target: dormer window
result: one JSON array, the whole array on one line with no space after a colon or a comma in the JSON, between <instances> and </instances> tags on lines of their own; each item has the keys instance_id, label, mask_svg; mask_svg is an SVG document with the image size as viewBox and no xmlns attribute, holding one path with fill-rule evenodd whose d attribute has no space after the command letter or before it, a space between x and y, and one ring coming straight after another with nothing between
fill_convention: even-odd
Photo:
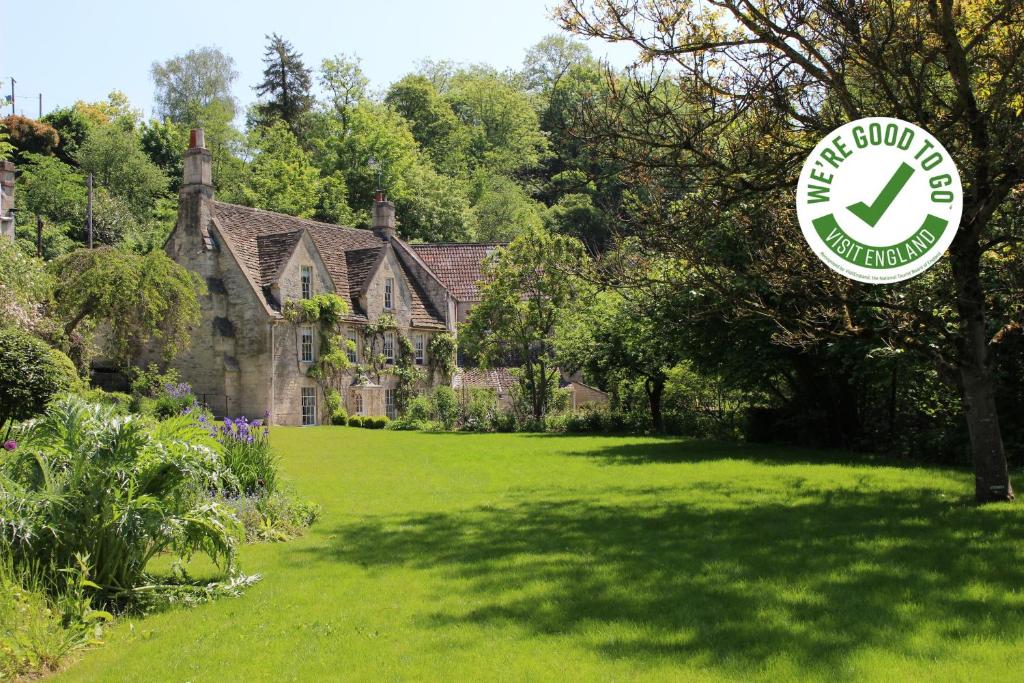
<instances>
[{"instance_id":1,"label":"dormer window","mask_svg":"<svg viewBox=\"0 0 1024 683\"><path fill-rule=\"evenodd\" d=\"M394 278L385 278L384 291L384 310L392 310L393 306Z\"/></svg>"},{"instance_id":2,"label":"dormer window","mask_svg":"<svg viewBox=\"0 0 1024 683\"><path fill-rule=\"evenodd\" d=\"M301 295L303 299L312 299L312 266L304 265L300 267L301 285Z\"/></svg>"}]
</instances>

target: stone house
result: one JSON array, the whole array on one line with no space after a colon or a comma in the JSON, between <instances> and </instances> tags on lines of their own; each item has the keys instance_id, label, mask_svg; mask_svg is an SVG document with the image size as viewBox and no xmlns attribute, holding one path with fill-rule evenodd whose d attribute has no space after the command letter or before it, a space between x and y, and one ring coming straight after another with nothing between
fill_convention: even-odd
<instances>
[{"instance_id":1,"label":"stone house","mask_svg":"<svg viewBox=\"0 0 1024 683\"><path fill-rule=\"evenodd\" d=\"M455 334L473 305L479 302L483 263L501 244L408 244L397 236L394 206L378 191L372 209L372 230L355 229L217 201L212 184L211 155L205 147L203 130L193 130L185 156L177 222L164 247L167 255L205 280L208 292L201 298L202 322L193 330L192 345L171 364L215 414L258 416L269 413L273 422L288 425L319 424L328 420L324 392L309 372L321 353L319 327L294 323L284 316L284 303L334 292L348 304L349 312L341 319L341 336L356 347L345 350L353 367L336 385L348 414L395 416L395 376L385 373L370 378L357 370L380 352L393 363L399 351L401 334L411 342L414 364L428 371L431 365L430 340L439 333ZM510 399L508 369L486 372L456 373L456 387L493 389L504 408ZM385 315L394 316L396 330L384 334L379 348L366 349L364 330ZM429 389L430 378L420 389Z\"/></svg>"},{"instance_id":2,"label":"stone house","mask_svg":"<svg viewBox=\"0 0 1024 683\"><path fill-rule=\"evenodd\" d=\"M479 276L480 263L460 273L448 272L443 280L420 254L425 253L435 263L446 259L445 253L478 253L478 245L409 245L395 234L395 207L378 191L372 210L372 230L349 228L216 201L212 184L210 152L205 149L203 130L193 130L185 157L177 223L164 248L168 256L201 276L209 292L201 300L202 322L195 328L191 346L172 363L197 394L217 415L269 415L278 424L319 424L327 419L322 390L307 373L321 351L319 329L287 320L281 311L285 302L333 292L348 303L350 310L342 319L342 337L355 342L355 351L346 349L350 362L366 363L363 329L386 314L394 316L398 333L412 342L415 365L430 366L430 339L438 333L456 334L456 321L464 318L468 303L453 292L476 293L476 285L459 278ZM339 389L349 414L394 415L395 378L384 373L376 383L352 371ZM394 360L400 340L388 332L376 352Z\"/></svg>"}]
</instances>

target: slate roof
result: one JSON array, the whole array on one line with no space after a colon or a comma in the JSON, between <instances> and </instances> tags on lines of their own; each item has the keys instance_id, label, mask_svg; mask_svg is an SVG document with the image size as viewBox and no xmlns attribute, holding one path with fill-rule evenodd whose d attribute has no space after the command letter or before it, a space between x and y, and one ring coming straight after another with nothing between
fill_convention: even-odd
<instances>
[{"instance_id":1,"label":"slate roof","mask_svg":"<svg viewBox=\"0 0 1024 683\"><path fill-rule=\"evenodd\" d=\"M502 394L508 393L516 382L508 367L499 367L487 369L467 369L460 372L453 377L453 388L457 389L468 388L478 388L493 389Z\"/></svg>"},{"instance_id":2,"label":"slate roof","mask_svg":"<svg viewBox=\"0 0 1024 683\"><path fill-rule=\"evenodd\" d=\"M365 311L359 310L358 297L386 249L386 244L370 230L355 229L248 207L214 201L211 205L215 225L229 240L241 267L256 289L264 294L272 308L277 304L269 300L269 287L294 249L303 232L307 232L313 241L331 278L335 293L351 303L353 313L346 318L353 320L366 320ZM430 302L417 278L405 269L412 300L412 324L418 327L445 328L444 318Z\"/></svg>"},{"instance_id":3,"label":"slate roof","mask_svg":"<svg viewBox=\"0 0 1024 683\"><path fill-rule=\"evenodd\" d=\"M505 244L495 243L463 244L456 243L428 243L409 245L457 300L464 302L479 301L481 297L478 284L482 277L482 267L487 258Z\"/></svg>"}]
</instances>

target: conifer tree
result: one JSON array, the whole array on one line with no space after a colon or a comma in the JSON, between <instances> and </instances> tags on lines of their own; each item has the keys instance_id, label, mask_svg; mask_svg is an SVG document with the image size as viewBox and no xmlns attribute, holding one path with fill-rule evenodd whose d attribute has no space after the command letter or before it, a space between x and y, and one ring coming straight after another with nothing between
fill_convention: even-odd
<instances>
[{"instance_id":1,"label":"conifer tree","mask_svg":"<svg viewBox=\"0 0 1024 683\"><path fill-rule=\"evenodd\" d=\"M297 53L289 41L275 33L265 37L269 41L263 60L265 65L263 81L255 87L257 95L267 99L256 108L263 124L279 119L287 123L295 133L302 115L310 110L314 102L314 98L311 92L311 72L303 63L301 53Z\"/></svg>"}]
</instances>

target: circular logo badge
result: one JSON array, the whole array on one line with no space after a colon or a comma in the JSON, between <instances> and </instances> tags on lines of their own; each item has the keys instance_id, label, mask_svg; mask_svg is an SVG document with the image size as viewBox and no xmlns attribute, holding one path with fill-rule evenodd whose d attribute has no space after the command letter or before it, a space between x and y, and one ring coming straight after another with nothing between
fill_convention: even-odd
<instances>
[{"instance_id":1,"label":"circular logo badge","mask_svg":"<svg viewBox=\"0 0 1024 683\"><path fill-rule=\"evenodd\" d=\"M937 139L916 125L895 118L873 117L860 119L841 126L821 140L804 163L797 189L797 214L804 237L821 260L838 273L861 282L877 284L897 282L917 275L936 263L955 237L962 213L962 189L959 173L949 153Z\"/></svg>"}]
</instances>

